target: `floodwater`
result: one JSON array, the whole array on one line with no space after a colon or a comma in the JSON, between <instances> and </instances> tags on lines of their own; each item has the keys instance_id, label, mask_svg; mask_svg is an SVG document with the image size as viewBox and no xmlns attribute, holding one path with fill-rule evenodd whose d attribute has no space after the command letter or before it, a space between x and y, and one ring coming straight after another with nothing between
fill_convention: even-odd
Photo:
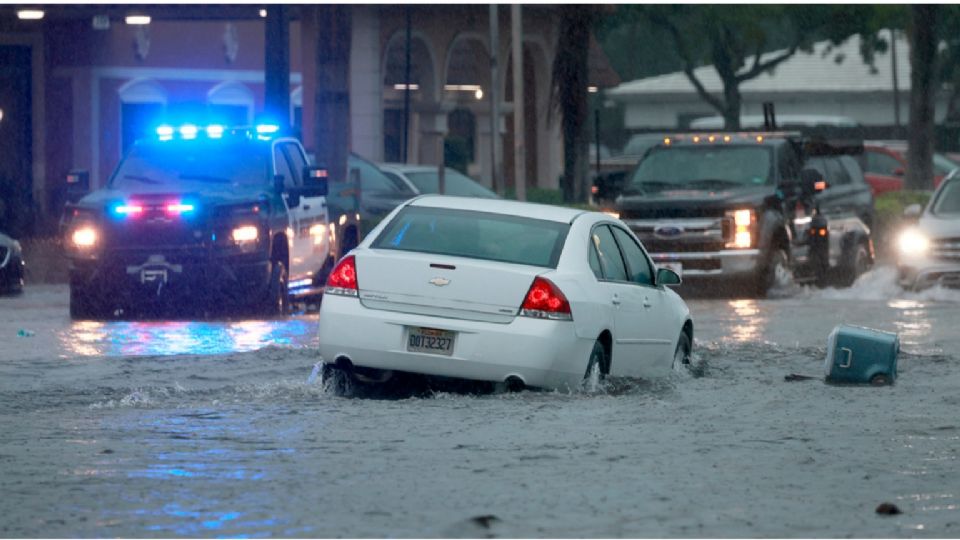
<instances>
[{"instance_id":1,"label":"floodwater","mask_svg":"<svg viewBox=\"0 0 960 540\"><path fill-rule=\"evenodd\" d=\"M316 313L269 321L70 322L65 286L30 286L24 295L0 301L0 537L709 537L720 536L833 537L960 537L960 292L939 290L906 294L894 287L892 269L879 267L848 290L794 289L767 300L716 298L688 299L696 324L695 354L703 376L680 373L661 381L616 380L598 395L534 392L477 396L452 394L398 400L348 399L325 394L321 384L307 382L316 359ZM903 347L897 384L881 388L826 385L821 379L826 336L840 322L898 332ZM895 504L903 513L883 516L874 511L883 502ZM784 379L790 373L813 377L793 383Z\"/></svg>"}]
</instances>

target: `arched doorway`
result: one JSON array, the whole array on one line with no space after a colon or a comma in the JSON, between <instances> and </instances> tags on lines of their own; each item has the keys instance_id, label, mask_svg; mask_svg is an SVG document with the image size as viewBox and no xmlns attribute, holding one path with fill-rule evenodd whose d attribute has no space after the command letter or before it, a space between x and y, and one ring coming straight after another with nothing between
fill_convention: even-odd
<instances>
[{"instance_id":1,"label":"arched doorway","mask_svg":"<svg viewBox=\"0 0 960 540\"><path fill-rule=\"evenodd\" d=\"M391 162L416 161L418 141L414 135L419 119L418 111L428 104L435 102L437 93L436 82L435 57L426 39L417 32L411 34L409 57L409 80L407 76L407 60L406 31L399 31L392 36L385 49L383 64L383 149L384 161ZM409 96L409 109L406 103Z\"/></svg>"},{"instance_id":2,"label":"arched doorway","mask_svg":"<svg viewBox=\"0 0 960 540\"><path fill-rule=\"evenodd\" d=\"M150 134L163 117L165 112L168 99L167 92L158 82L147 79L135 79L125 84L117 90L120 100L121 145L120 152L121 156L137 140Z\"/></svg>"},{"instance_id":3,"label":"arched doorway","mask_svg":"<svg viewBox=\"0 0 960 540\"><path fill-rule=\"evenodd\" d=\"M480 116L489 118L489 100L483 99L490 90L490 72L489 53L486 43L480 36L469 33L464 33L455 38L452 42L448 53L443 95L444 109L450 111L447 115L448 131L444 140L444 160L446 164L470 176L477 177L487 176L482 157L489 154L489 150L481 152L488 145L481 145L477 130Z\"/></svg>"}]
</instances>

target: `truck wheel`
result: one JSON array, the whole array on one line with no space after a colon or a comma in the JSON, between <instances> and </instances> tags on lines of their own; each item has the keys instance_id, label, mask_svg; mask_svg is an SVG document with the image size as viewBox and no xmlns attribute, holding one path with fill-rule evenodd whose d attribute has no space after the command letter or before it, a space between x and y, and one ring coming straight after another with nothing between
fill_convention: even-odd
<instances>
[{"instance_id":1,"label":"truck wheel","mask_svg":"<svg viewBox=\"0 0 960 540\"><path fill-rule=\"evenodd\" d=\"M781 248L775 248L772 252L769 259L766 263L760 270L754 284L756 297L765 297L770 289L775 286L786 286L792 278L792 271L789 265L789 260L785 251Z\"/></svg>"},{"instance_id":2,"label":"truck wheel","mask_svg":"<svg viewBox=\"0 0 960 540\"><path fill-rule=\"evenodd\" d=\"M103 310L102 306L87 287L71 284L69 291L69 310L71 319L76 320L87 320L103 318Z\"/></svg>"},{"instance_id":3,"label":"truck wheel","mask_svg":"<svg viewBox=\"0 0 960 540\"><path fill-rule=\"evenodd\" d=\"M838 279L838 285L844 287L848 287L853 285L858 277L863 274L869 269L870 261L866 246L862 243L858 243L854 248L849 259L839 272Z\"/></svg>"},{"instance_id":4,"label":"truck wheel","mask_svg":"<svg viewBox=\"0 0 960 540\"><path fill-rule=\"evenodd\" d=\"M283 316L287 314L289 309L288 273L284 263L280 261L273 261L270 280L266 296L264 300L260 311L262 315L269 317Z\"/></svg>"}]
</instances>

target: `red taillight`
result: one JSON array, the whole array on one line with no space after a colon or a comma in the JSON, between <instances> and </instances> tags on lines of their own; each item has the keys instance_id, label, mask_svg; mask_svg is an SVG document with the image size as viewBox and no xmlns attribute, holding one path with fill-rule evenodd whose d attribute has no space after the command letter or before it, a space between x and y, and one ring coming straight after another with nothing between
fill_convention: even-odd
<instances>
[{"instance_id":1,"label":"red taillight","mask_svg":"<svg viewBox=\"0 0 960 540\"><path fill-rule=\"evenodd\" d=\"M521 315L530 317L563 320L572 320L572 316L569 303L558 287L546 278L536 277L528 290L521 308Z\"/></svg>"},{"instance_id":2,"label":"red taillight","mask_svg":"<svg viewBox=\"0 0 960 540\"><path fill-rule=\"evenodd\" d=\"M331 294L349 296L358 296L358 286L356 270L355 257L350 255L339 262L328 277L325 289L325 294Z\"/></svg>"}]
</instances>

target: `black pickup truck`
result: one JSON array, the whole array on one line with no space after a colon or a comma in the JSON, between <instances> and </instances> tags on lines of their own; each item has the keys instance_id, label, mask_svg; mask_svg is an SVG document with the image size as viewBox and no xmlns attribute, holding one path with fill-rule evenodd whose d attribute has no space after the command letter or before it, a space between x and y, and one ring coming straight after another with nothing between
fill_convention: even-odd
<instances>
[{"instance_id":1,"label":"black pickup truck","mask_svg":"<svg viewBox=\"0 0 960 540\"><path fill-rule=\"evenodd\" d=\"M795 133L747 132L673 134L651 149L630 175L624 191L611 208L639 237L658 265L673 268L689 282L738 282L751 288L760 297L776 284L793 280L847 286L874 263L871 229L874 201L856 157L863 143L844 141L824 141L802 137Z\"/></svg>"}]
</instances>

